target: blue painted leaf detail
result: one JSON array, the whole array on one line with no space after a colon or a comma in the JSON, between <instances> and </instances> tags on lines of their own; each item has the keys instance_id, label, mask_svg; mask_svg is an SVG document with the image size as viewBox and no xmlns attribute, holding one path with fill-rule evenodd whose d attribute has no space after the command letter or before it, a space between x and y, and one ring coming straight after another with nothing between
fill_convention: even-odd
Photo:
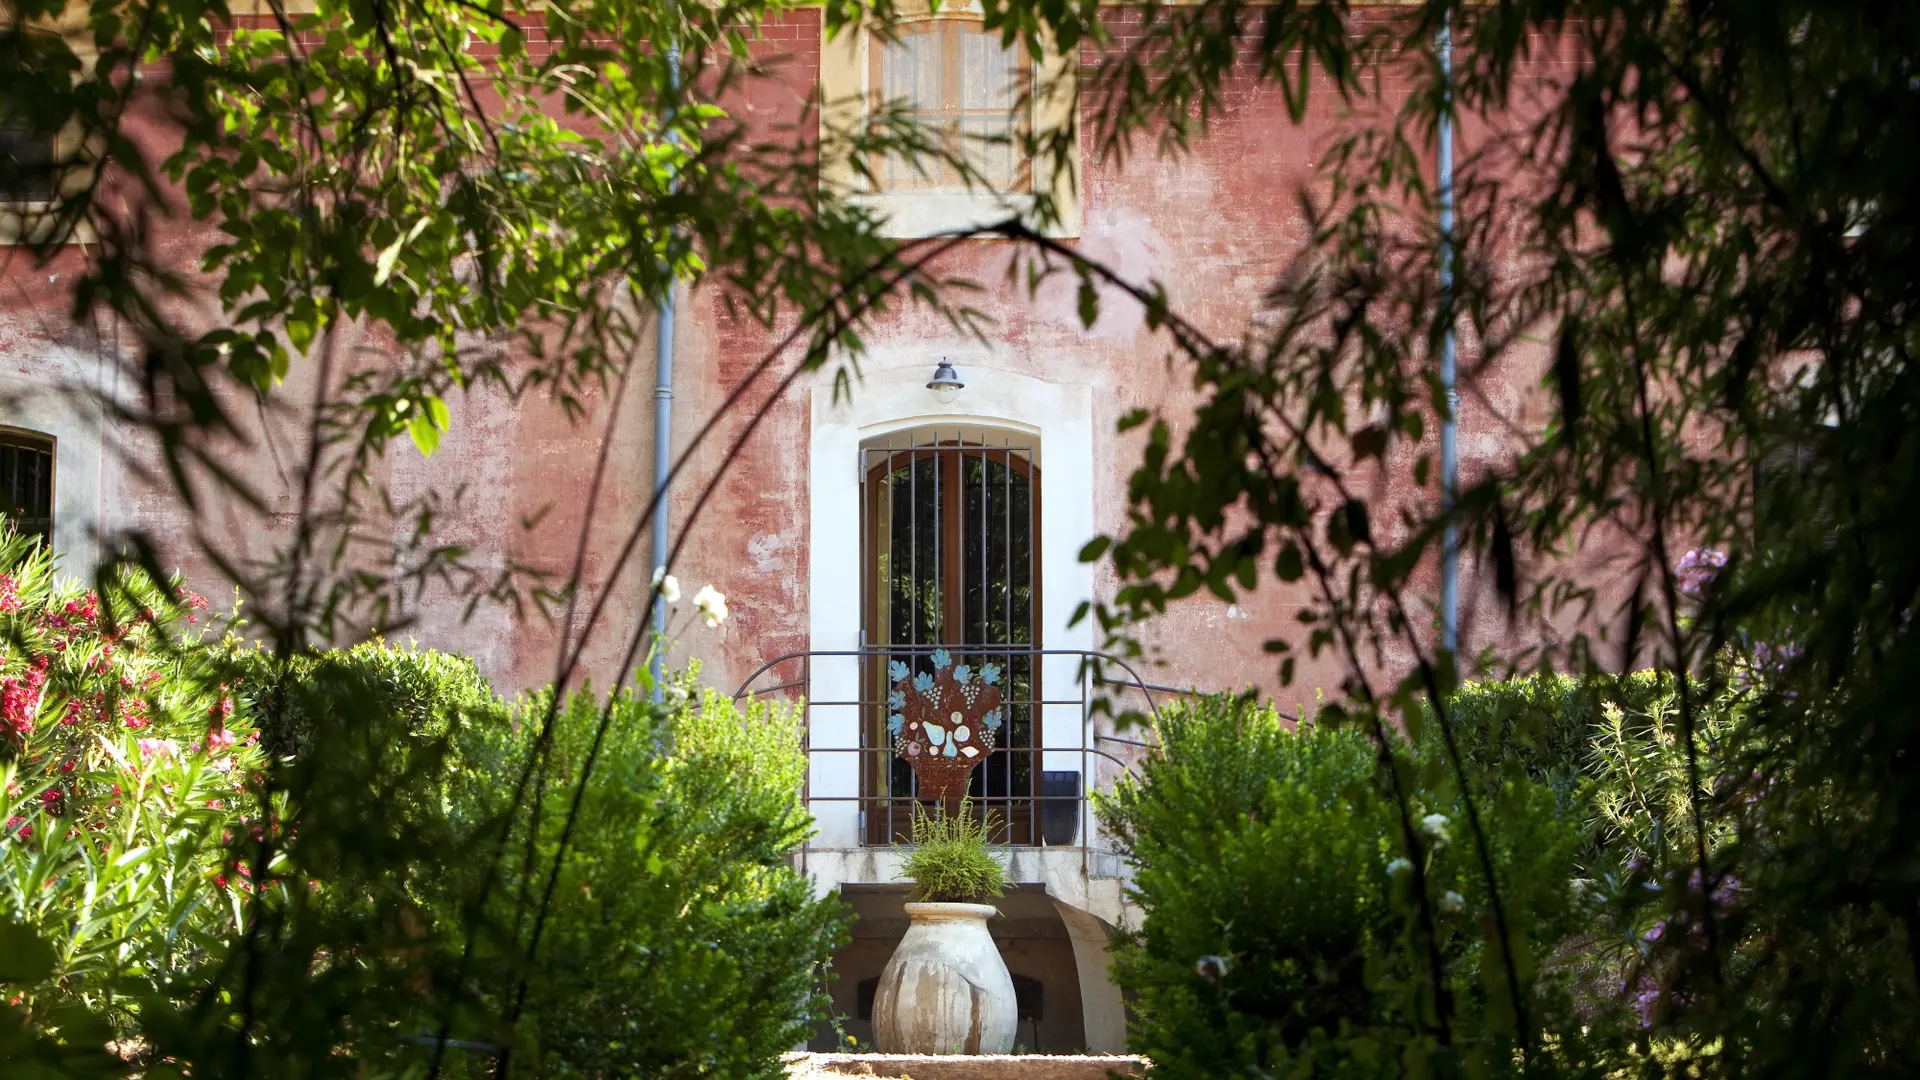
<instances>
[{"instance_id":1,"label":"blue painted leaf detail","mask_svg":"<svg viewBox=\"0 0 1920 1080\"><path fill-rule=\"evenodd\" d=\"M1002 669L997 665L989 663L983 665L980 673L982 681L990 686L999 683Z\"/></svg>"},{"instance_id":2,"label":"blue painted leaf detail","mask_svg":"<svg viewBox=\"0 0 1920 1080\"><path fill-rule=\"evenodd\" d=\"M945 648L934 650L931 656L931 660L936 670L951 666L952 662L951 654Z\"/></svg>"},{"instance_id":3,"label":"blue painted leaf detail","mask_svg":"<svg viewBox=\"0 0 1920 1080\"><path fill-rule=\"evenodd\" d=\"M901 732L904 724L904 716L898 713L894 713L888 717L888 727L890 734L897 735Z\"/></svg>"},{"instance_id":4,"label":"blue painted leaf detail","mask_svg":"<svg viewBox=\"0 0 1920 1080\"><path fill-rule=\"evenodd\" d=\"M915 675L913 682L914 689L924 694L932 691L934 683L932 675L922 672Z\"/></svg>"},{"instance_id":5,"label":"blue painted leaf detail","mask_svg":"<svg viewBox=\"0 0 1920 1080\"><path fill-rule=\"evenodd\" d=\"M990 730L997 732L1002 724L1000 709L994 709L985 714L981 722Z\"/></svg>"},{"instance_id":6,"label":"blue painted leaf detail","mask_svg":"<svg viewBox=\"0 0 1920 1080\"><path fill-rule=\"evenodd\" d=\"M967 665L960 665L955 667L953 677L956 682L963 685L971 680L972 676L972 669Z\"/></svg>"},{"instance_id":7,"label":"blue painted leaf detail","mask_svg":"<svg viewBox=\"0 0 1920 1080\"><path fill-rule=\"evenodd\" d=\"M890 690L887 699L889 710L898 711L904 709L905 705L905 692L898 690Z\"/></svg>"},{"instance_id":8,"label":"blue painted leaf detail","mask_svg":"<svg viewBox=\"0 0 1920 1080\"><path fill-rule=\"evenodd\" d=\"M909 673L909 669L906 663L895 659L889 663L888 670L889 682L897 683L906 679Z\"/></svg>"}]
</instances>

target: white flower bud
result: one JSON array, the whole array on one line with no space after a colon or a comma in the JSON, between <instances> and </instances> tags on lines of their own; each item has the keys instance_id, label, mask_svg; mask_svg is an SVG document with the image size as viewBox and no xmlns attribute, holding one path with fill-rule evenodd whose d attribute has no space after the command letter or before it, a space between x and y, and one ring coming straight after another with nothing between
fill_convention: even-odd
<instances>
[{"instance_id":1,"label":"white flower bud","mask_svg":"<svg viewBox=\"0 0 1920 1080\"><path fill-rule=\"evenodd\" d=\"M659 593L665 603L674 604L679 601L681 595L679 583L674 576L667 574L665 566L660 566L655 569L652 580L652 588Z\"/></svg>"}]
</instances>

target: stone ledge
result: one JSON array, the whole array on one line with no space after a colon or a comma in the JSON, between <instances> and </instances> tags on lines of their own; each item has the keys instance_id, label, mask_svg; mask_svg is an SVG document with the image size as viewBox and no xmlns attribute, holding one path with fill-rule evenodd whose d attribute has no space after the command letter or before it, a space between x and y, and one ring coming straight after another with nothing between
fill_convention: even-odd
<instances>
[{"instance_id":1,"label":"stone ledge","mask_svg":"<svg viewBox=\"0 0 1920 1080\"><path fill-rule=\"evenodd\" d=\"M1138 1078L1147 1076L1147 1060L1134 1056L1008 1055L904 1055L829 1053L795 1053L784 1056L789 1080L833 1080L856 1077L874 1080L1106 1080L1110 1077Z\"/></svg>"}]
</instances>

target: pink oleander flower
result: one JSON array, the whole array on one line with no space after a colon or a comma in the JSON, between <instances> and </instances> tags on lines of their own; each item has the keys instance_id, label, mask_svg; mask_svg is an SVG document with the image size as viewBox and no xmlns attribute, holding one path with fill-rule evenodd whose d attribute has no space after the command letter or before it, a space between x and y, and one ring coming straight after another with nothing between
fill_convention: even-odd
<instances>
[{"instance_id":1,"label":"pink oleander flower","mask_svg":"<svg viewBox=\"0 0 1920 1080\"><path fill-rule=\"evenodd\" d=\"M188 609L187 619L188 623L197 623L198 619L193 612L207 609L210 605L208 600L203 596L184 587L179 588L178 599Z\"/></svg>"},{"instance_id":2,"label":"pink oleander flower","mask_svg":"<svg viewBox=\"0 0 1920 1080\"><path fill-rule=\"evenodd\" d=\"M178 747L174 740L162 738L144 738L137 741L140 752L143 757L151 760L172 755L178 753Z\"/></svg>"},{"instance_id":3,"label":"pink oleander flower","mask_svg":"<svg viewBox=\"0 0 1920 1080\"><path fill-rule=\"evenodd\" d=\"M7 678L0 680L0 724L23 736L33 731L41 697L40 688L45 682L45 672L30 670L25 679Z\"/></svg>"}]
</instances>

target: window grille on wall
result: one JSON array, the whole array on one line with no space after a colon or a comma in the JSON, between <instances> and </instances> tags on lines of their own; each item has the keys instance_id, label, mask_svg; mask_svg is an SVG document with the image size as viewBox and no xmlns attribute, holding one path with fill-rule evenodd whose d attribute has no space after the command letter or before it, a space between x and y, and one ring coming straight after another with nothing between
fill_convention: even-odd
<instances>
[{"instance_id":1,"label":"window grille on wall","mask_svg":"<svg viewBox=\"0 0 1920 1080\"><path fill-rule=\"evenodd\" d=\"M875 37L871 54L870 84L876 105L895 107L938 135L945 152L966 161L995 191L1028 191L1031 172L1018 144L1024 130L1015 113L1024 102L1028 80L1026 53L983 31L979 22L962 19L941 19L904 24L889 41ZM950 166L924 158L916 164L899 155L885 155L873 165L875 176L886 191L964 191L959 172Z\"/></svg>"},{"instance_id":2,"label":"window grille on wall","mask_svg":"<svg viewBox=\"0 0 1920 1080\"><path fill-rule=\"evenodd\" d=\"M51 436L16 430L0 429L0 510L11 519L14 529L21 534L39 537L43 543L50 544L53 526L55 441Z\"/></svg>"},{"instance_id":3,"label":"window grille on wall","mask_svg":"<svg viewBox=\"0 0 1920 1080\"><path fill-rule=\"evenodd\" d=\"M991 811L999 823L997 842L1038 843L1035 808L1040 636L1038 467L1032 449L1013 437L911 432L861 450L863 606L862 783L867 843L888 843L907 838L917 794L916 776L906 762L893 755L885 727L888 664L902 662L912 671L933 674L936 649L977 670L990 663L1001 672L1006 718L995 747L973 772L969 794L981 811Z\"/></svg>"}]
</instances>

